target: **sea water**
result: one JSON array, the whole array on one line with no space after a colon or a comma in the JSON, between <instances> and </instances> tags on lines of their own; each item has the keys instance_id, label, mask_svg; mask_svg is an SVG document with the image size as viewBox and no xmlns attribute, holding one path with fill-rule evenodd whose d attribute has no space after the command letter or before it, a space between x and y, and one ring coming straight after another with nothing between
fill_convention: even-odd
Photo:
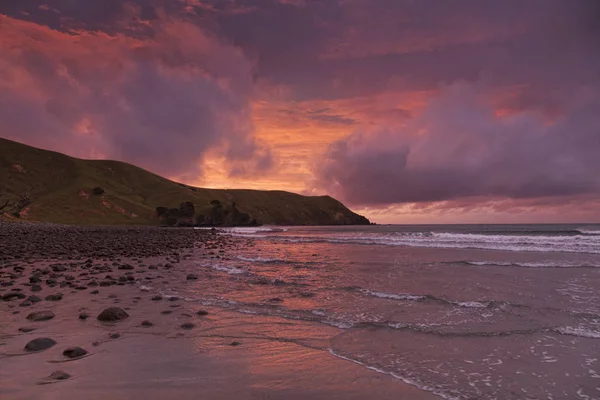
<instances>
[{"instance_id":1,"label":"sea water","mask_svg":"<svg viewBox=\"0 0 600 400\"><path fill-rule=\"evenodd\" d=\"M301 341L343 359L390 376L448 399L600 399L600 225L450 225L412 226L391 225L387 226L230 228L221 234L237 236L244 244L236 252L193 259L194 269L210 273L210 285L172 287L189 300L244 313L274 317L286 322L287 335L295 324L312 324L316 333L320 326L334 327L334 334L325 342L311 342L310 333Z\"/></svg>"}]
</instances>

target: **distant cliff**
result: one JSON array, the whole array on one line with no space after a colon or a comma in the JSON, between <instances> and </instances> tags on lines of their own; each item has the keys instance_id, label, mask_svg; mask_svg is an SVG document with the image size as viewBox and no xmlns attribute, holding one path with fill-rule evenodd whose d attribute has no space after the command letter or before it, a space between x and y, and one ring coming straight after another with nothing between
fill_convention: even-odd
<instances>
[{"instance_id":1,"label":"distant cliff","mask_svg":"<svg viewBox=\"0 0 600 400\"><path fill-rule=\"evenodd\" d=\"M369 224L368 219L351 211L340 202L328 196L304 196L284 191L236 190L198 188L174 182L127 163L107 160L84 160L37 148L0 138L0 206L6 201L22 206L12 208L4 217L8 218L58 223L96 225L149 225L176 221L182 225L179 211L183 205L183 216L194 224L223 226L261 224L294 225L336 225ZM193 216L189 211L190 203L194 208ZM167 221L169 215L175 216Z\"/></svg>"}]
</instances>

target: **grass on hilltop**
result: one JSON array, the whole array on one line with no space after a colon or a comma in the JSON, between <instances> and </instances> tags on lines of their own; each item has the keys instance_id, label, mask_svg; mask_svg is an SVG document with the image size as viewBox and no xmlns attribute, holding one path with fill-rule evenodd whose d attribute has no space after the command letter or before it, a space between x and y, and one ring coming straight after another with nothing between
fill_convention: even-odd
<instances>
[{"instance_id":1,"label":"grass on hilltop","mask_svg":"<svg viewBox=\"0 0 600 400\"><path fill-rule=\"evenodd\" d=\"M361 217L347 209L342 203L328 196L303 196L289 192L236 189L215 189L197 188L172 181L127 163L107 160L86 160L70 157L60 153L39 149L16 142L0 138L0 200L15 200L20 194L30 191L31 204L20 211L20 218L25 220L72 224L99 225L119 225L158 224L154 209L159 206L176 207L185 200L195 203L198 214L209 205L211 200L218 200L225 205L235 201L240 211L249 214L263 224L305 225L366 223ZM105 192L100 195L92 194L95 187L101 187Z\"/></svg>"}]
</instances>

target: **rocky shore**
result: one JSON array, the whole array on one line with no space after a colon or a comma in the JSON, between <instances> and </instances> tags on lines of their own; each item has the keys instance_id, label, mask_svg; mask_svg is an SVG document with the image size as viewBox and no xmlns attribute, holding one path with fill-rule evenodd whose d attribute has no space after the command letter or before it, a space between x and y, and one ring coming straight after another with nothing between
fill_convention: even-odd
<instances>
[{"instance_id":1,"label":"rocky shore","mask_svg":"<svg viewBox=\"0 0 600 400\"><path fill-rule=\"evenodd\" d=\"M194 275L178 271L178 266L196 250L211 258L219 258L234 245L232 240L226 236L217 235L216 230L181 229L149 227L79 227L44 224L3 223L0 227L0 308L2 319L0 335L5 340L19 334L31 334L56 320L57 309L64 316L65 308L79 307L69 317L73 320L84 321L88 318L113 325L130 317L133 307L91 307L96 303L120 304L124 296L132 294L130 287L158 280L167 285L172 280L187 280L198 279ZM5 353L4 357L44 351L60 344L52 337L35 337L27 342L20 353ZM79 359L87 356L89 351L81 347L66 347L61 353L65 360ZM39 382L44 383L68 379L72 376L61 370L56 370ZM145 299L140 296L133 297L133 305L144 300L156 303L164 298L154 295ZM18 333L5 330L10 319L23 325L18 328ZM168 315L177 304L178 298L170 297L171 307L161 314ZM180 329L189 330L196 326L192 322L181 323ZM144 319L138 326L150 327L155 324ZM108 335L108 339L118 339L121 333L113 332ZM209 313L200 309L196 314L203 317ZM87 346L95 347L100 345L100 341L94 341Z\"/></svg>"},{"instance_id":2,"label":"rocky shore","mask_svg":"<svg viewBox=\"0 0 600 400\"><path fill-rule=\"evenodd\" d=\"M292 325L277 318L238 313L218 306L196 302L160 291L161 287L182 286L201 291L217 283L215 271L197 269L197 262L216 263L245 246L254 245L248 239L231 237L210 229L139 227L78 227L53 225L4 223L0 227L0 395L3 400L73 398L100 399L197 399L199 394L211 399L279 398L284 399L361 399L374 394L379 398L428 399L432 397L386 376L331 356L326 350L326 338L337 335L334 327L316 327L309 322ZM303 344L304 338L316 336L324 341L317 346L313 340ZM237 283L242 290L248 284Z\"/></svg>"}]
</instances>

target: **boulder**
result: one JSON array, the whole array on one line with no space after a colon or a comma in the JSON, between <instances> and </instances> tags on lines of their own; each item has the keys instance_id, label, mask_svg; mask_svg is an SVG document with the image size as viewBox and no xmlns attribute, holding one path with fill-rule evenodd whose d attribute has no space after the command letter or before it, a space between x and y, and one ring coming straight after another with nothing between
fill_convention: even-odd
<instances>
[{"instance_id":1,"label":"boulder","mask_svg":"<svg viewBox=\"0 0 600 400\"><path fill-rule=\"evenodd\" d=\"M99 321L106 322L113 322L120 321L129 317L129 314L122 309L118 307L111 307L107 308L100 313L97 318Z\"/></svg>"},{"instance_id":2,"label":"boulder","mask_svg":"<svg viewBox=\"0 0 600 400\"><path fill-rule=\"evenodd\" d=\"M63 371L57 370L50 374L49 378L55 380L64 380L68 379L71 375Z\"/></svg>"},{"instance_id":3,"label":"boulder","mask_svg":"<svg viewBox=\"0 0 600 400\"><path fill-rule=\"evenodd\" d=\"M26 297L26 295L22 293L18 292L10 292L5 294L0 298L5 301L10 301L16 299L22 299Z\"/></svg>"},{"instance_id":4,"label":"boulder","mask_svg":"<svg viewBox=\"0 0 600 400\"><path fill-rule=\"evenodd\" d=\"M37 338L33 340L32 340L25 345L25 350L30 351L42 351L52 347L53 346L57 344L57 342L50 338Z\"/></svg>"},{"instance_id":5,"label":"boulder","mask_svg":"<svg viewBox=\"0 0 600 400\"><path fill-rule=\"evenodd\" d=\"M67 357L68 358L76 358L81 357L87 354L88 352L84 349L80 347L71 347L63 351L63 356Z\"/></svg>"},{"instance_id":6,"label":"boulder","mask_svg":"<svg viewBox=\"0 0 600 400\"><path fill-rule=\"evenodd\" d=\"M32 321L40 322L38 321L46 321L54 318L55 314L51 311L37 311L32 313L31 313L25 318Z\"/></svg>"}]
</instances>

